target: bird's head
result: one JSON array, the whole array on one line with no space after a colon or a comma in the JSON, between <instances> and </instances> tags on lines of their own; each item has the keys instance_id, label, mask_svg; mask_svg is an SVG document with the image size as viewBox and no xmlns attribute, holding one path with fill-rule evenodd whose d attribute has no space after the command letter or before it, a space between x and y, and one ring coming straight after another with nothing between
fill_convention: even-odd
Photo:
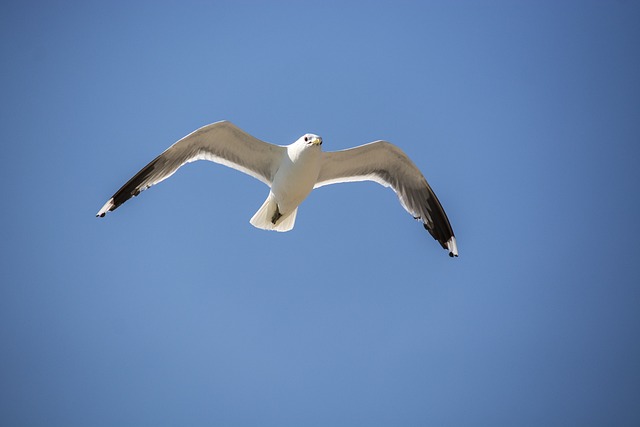
<instances>
[{"instance_id":1,"label":"bird's head","mask_svg":"<svg viewBox=\"0 0 640 427\"><path fill-rule=\"evenodd\" d=\"M311 134L309 133L302 136L298 141L302 144L306 146L320 146L322 143L322 139L319 135Z\"/></svg>"}]
</instances>

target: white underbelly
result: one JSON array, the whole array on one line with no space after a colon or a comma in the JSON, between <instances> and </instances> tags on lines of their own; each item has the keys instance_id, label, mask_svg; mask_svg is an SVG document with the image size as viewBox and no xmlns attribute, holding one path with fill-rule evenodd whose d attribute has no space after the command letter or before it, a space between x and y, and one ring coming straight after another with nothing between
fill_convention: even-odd
<instances>
[{"instance_id":1,"label":"white underbelly","mask_svg":"<svg viewBox=\"0 0 640 427\"><path fill-rule=\"evenodd\" d=\"M320 167L320 156L313 153L309 153L310 155L301 156L294 161L289 158L285 159L274 179L270 192L274 195L280 211L283 215L295 210L302 201L306 198L313 188L317 180Z\"/></svg>"}]
</instances>

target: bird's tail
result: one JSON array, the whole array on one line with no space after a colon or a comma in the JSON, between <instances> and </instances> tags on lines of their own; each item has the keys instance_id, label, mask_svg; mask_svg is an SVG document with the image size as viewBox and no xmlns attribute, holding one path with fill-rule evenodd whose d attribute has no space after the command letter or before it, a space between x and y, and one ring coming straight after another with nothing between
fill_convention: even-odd
<instances>
[{"instance_id":1,"label":"bird's tail","mask_svg":"<svg viewBox=\"0 0 640 427\"><path fill-rule=\"evenodd\" d=\"M273 197L269 195L263 204L250 220L250 222L254 227L267 230L274 230L280 232L290 231L294 226L297 214L297 207L294 211L287 214L280 214L277 203Z\"/></svg>"}]
</instances>

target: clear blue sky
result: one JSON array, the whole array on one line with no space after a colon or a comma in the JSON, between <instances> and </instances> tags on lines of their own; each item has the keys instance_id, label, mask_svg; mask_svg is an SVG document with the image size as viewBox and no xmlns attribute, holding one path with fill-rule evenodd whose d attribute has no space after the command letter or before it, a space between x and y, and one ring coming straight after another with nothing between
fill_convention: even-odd
<instances>
[{"instance_id":1,"label":"clear blue sky","mask_svg":"<svg viewBox=\"0 0 640 427\"><path fill-rule=\"evenodd\" d=\"M394 2L110 2L8 1L0 5L1 87L0 136L2 141L0 295L0 425L11 426L219 425L224 426L640 426L640 262L638 212L640 173L640 5L636 1ZM205 162L193 163L101 220L93 216L109 197L141 167L182 136L203 125L226 118L263 140L286 145L308 131L323 136L325 150L336 150L384 138L402 147L422 170L445 207L458 238L460 257L452 260L401 207L392 191L369 182L317 189L301 206L294 231L281 234L256 230L248 222L269 191L262 183L225 167Z\"/></svg>"}]
</instances>

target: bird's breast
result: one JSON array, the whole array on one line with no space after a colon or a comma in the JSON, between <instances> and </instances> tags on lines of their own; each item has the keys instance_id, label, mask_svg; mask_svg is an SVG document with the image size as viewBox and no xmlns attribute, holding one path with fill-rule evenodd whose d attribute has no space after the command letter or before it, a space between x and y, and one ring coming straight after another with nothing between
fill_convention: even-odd
<instances>
[{"instance_id":1,"label":"bird's breast","mask_svg":"<svg viewBox=\"0 0 640 427\"><path fill-rule=\"evenodd\" d=\"M321 162L320 151L313 150L314 152L305 153L295 156L288 155L284 157L281 165L274 178L271 190L275 197L282 212L288 212L294 209L306 198L313 188L318 178Z\"/></svg>"}]
</instances>

